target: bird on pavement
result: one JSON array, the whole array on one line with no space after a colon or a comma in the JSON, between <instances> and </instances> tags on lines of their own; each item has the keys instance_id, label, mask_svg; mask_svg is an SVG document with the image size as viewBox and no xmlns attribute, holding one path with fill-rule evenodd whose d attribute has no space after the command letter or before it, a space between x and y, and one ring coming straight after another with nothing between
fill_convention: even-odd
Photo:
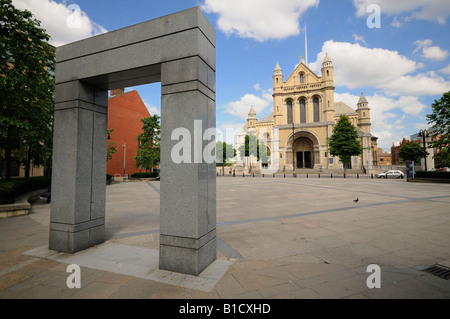
<instances>
[{"instance_id":1,"label":"bird on pavement","mask_svg":"<svg viewBox=\"0 0 450 319\"><path fill-rule=\"evenodd\" d=\"M355 203L359 201L359 198L357 198L353 200Z\"/></svg>"}]
</instances>

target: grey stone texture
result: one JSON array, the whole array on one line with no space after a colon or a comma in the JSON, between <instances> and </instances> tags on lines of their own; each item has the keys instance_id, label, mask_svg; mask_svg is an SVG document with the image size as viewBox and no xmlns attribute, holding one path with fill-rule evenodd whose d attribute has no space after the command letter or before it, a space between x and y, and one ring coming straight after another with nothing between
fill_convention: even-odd
<instances>
[{"instance_id":1,"label":"grey stone texture","mask_svg":"<svg viewBox=\"0 0 450 319\"><path fill-rule=\"evenodd\" d=\"M199 8L190 9L59 47L56 54L56 74L54 147L49 249L73 254L104 241L105 215L107 120L108 90L156 82L161 82L161 124L162 128L161 145L161 229L160 268L197 275L216 259L216 204L215 163L206 163L200 155L200 161L194 161L211 141L200 139L208 128L215 128L215 31ZM192 163L174 163L171 158L172 147L179 142L171 139L172 130L185 127L192 135ZM194 125L201 120L201 131L197 132Z\"/></svg>"}]
</instances>

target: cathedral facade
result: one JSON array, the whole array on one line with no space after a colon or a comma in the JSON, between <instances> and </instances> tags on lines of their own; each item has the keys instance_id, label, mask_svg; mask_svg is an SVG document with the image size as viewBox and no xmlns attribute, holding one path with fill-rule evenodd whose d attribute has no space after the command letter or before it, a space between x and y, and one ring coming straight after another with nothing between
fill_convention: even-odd
<instances>
[{"instance_id":1,"label":"cathedral facade","mask_svg":"<svg viewBox=\"0 0 450 319\"><path fill-rule=\"evenodd\" d=\"M259 121L253 107L250 108L247 122L242 131L236 134L236 150L245 142L245 135L254 134L267 146L270 153L270 162L262 167L269 167L272 172L312 169L320 171L342 169L342 164L337 157L330 156L328 148L328 141L333 133L333 129L341 114L345 114L357 130L363 152L361 156L353 156L348 168L365 171L369 171L376 160L377 140L371 133L370 109L368 102L362 93L355 109L342 102L334 101L333 66L332 62L327 53L322 63L321 76L316 75L302 60L285 81L282 70L277 62L273 75L273 111L270 116ZM237 166L248 167L249 163L254 166L262 166L255 158L244 158L237 152Z\"/></svg>"}]
</instances>

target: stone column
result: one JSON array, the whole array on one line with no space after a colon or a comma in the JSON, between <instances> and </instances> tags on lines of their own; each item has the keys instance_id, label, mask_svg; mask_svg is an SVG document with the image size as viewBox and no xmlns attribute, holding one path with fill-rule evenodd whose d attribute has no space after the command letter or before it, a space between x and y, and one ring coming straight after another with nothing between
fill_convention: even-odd
<instances>
[{"instance_id":1,"label":"stone column","mask_svg":"<svg viewBox=\"0 0 450 319\"><path fill-rule=\"evenodd\" d=\"M55 95L54 131L52 182L52 200L50 220L50 234L49 249L69 253L73 253L100 243L104 241L106 181L107 114L107 106L108 100L107 91L99 89L91 85L76 80L56 84Z\"/></svg>"},{"instance_id":2,"label":"stone column","mask_svg":"<svg viewBox=\"0 0 450 319\"><path fill-rule=\"evenodd\" d=\"M199 57L195 56L162 64L161 75L162 98L161 109L161 177L160 185L161 189L160 210L160 268L192 275L199 275L216 257L216 188L215 154L211 163L207 162L208 158L204 152L208 150L207 146L212 143L215 149L215 136L210 137L205 131L209 128L213 128L215 133L215 71ZM187 147L180 152L176 145L184 142L183 138L188 138ZM187 151L189 155L187 162L176 160L174 156L185 155ZM177 130L181 133L190 133L185 136L171 135Z\"/></svg>"}]
</instances>

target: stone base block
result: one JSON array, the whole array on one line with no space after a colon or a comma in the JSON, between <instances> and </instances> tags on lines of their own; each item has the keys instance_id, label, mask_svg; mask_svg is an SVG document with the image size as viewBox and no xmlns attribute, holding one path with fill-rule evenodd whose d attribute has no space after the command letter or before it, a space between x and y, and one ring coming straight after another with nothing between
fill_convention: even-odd
<instances>
[{"instance_id":1,"label":"stone base block","mask_svg":"<svg viewBox=\"0 0 450 319\"><path fill-rule=\"evenodd\" d=\"M214 236L202 246L198 248L188 248L189 245L174 246L161 243L160 246L159 257L160 269L161 269L197 276L211 264L216 258L216 237ZM186 243L192 243L193 239L186 238ZM177 242L183 241L184 240L178 237Z\"/></svg>"},{"instance_id":2,"label":"stone base block","mask_svg":"<svg viewBox=\"0 0 450 319\"><path fill-rule=\"evenodd\" d=\"M51 225L50 234L49 249L53 250L72 254L85 249L104 242L104 225L101 225L91 228L73 232L68 230L62 230L52 229L52 223Z\"/></svg>"}]
</instances>

